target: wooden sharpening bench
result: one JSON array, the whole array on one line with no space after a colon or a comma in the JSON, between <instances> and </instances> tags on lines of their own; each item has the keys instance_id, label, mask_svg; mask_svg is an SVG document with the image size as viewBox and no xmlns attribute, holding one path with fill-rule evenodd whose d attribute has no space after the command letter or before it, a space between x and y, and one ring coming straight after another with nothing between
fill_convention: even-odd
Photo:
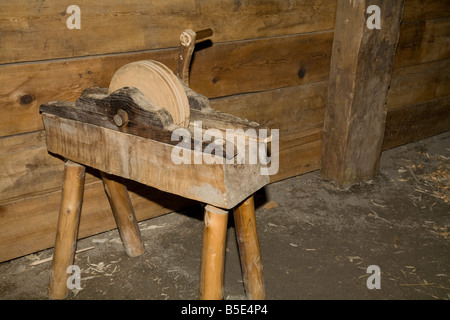
<instances>
[{"instance_id":1,"label":"wooden sharpening bench","mask_svg":"<svg viewBox=\"0 0 450 320\"><path fill-rule=\"evenodd\" d=\"M259 244L256 226L253 194L269 182L268 176L261 174L261 164L238 163L232 160L236 153L227 151L213 156L225 159L220 163L195 162L194 157L212 157L210 152L206 153L205 148L211 141L195 141L196 124L201 123L203 132L209 129L216 129L225 134L228 129L262 129L259 124L214 110L209 105L209 100L189 88L188 69L195 41L212 33L208 30L197 33L187 29L180 37L180 53L177 75L156 61L138 61L121 67L114 75L109 88L92 87L85 90L75 102L52 101L41 105L40 110L45 129L48 151L66 159L61 203L48 294L51 299L64 299L68 293L66 282L68 277L67 268L73 264L84 189L85 167L91 167L100 171L107 196L127 255L134 257L144 253L144 246L124 179L133 180L163 191L205 203L202 256L199 291L201 299L222 299L226 233L229 209L233 211L246 295L250 299L265 299L265 294ZM180 146L180 141L172 141L172 133L181 127L191 133L193 138L180 148L189 149L190 163L173 163L173 149Z\"/></svg>"}]
</instances>

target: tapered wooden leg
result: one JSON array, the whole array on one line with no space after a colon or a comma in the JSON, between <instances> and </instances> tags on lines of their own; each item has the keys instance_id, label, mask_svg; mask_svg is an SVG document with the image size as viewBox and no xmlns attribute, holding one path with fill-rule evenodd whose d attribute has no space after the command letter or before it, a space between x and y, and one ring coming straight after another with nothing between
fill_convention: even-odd
<instances>
[{"instance_id":1,"label":"tapered wooden leg","mask_svg":"<svg viewBox=\"0 0 450 320\"><path fill-rule=\"evenodd\" d=\"M245 288L248 299L255 300L260 300L265 299L265 290L263 278L263 269L261 259L260 248L257 234L254 201L254 197L252 196L234 209L234 218L238 245Z\"/></svg>"},{"instance_id":2,"label":"tapered wooden leg","mask_svg":"<svg viewBox=\"0 0 450 320\"><path fill-rule=\"evenodd\" d=\"M222 299L223 280L225 251L228 216L228 212L212 206L208 205L205 207L204 222L202 258L200 281L200 299L205 300L218 300Z\"/></svg>"},{"instance_id":3,"label":"tapered wooden leg","mask_svg":"<svg viewBox=\"0 0 450 320\"><path fill-rule=\"evenodd\" d=\"M102 178L106 194L107 194L122 241L127 255L131 257L135 257L144 253L145 249L144 245L132 205L128 192L127 187L113 178L113 177L102 172Z\"/></svg>"},{"instance_id":4,"label":"tapered wooden leg","mask_svg":"<svg viewBox=\"0 0 450 320\"><path fill-rule=\"evenodd\" d=\"M58 222L51 274L48 293L49 297L55 299L62 299L66 297L68 293L68 288L66 283L69 276L66 269L73 264L77 238L80 215L84 190L85 172L85 167L67 160L65 164L63 190Z\"/></svg>"}]
</instances>

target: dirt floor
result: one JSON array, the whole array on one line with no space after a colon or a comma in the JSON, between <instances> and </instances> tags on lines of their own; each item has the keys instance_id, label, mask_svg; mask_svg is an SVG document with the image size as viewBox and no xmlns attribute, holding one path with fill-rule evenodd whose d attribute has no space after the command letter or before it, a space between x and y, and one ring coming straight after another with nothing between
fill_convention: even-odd
<instances>
[{"instance_id":1,"label":"dirt floor","mask_svg":"<svg viewBox=\"0 0 450 320\"><path fill-rule=\"evenodd\" d=\"M450 179L450 131L425 140L386 151L382 155L379 177L374 180L343 190L321 179L318 171L269 185L256 195L258 229L261 248L267 299L282 300L330 299L363 300L367 299L450 300ZM141 222L140 227L146 247L146 253L137 258L126 257L117 229L78 241L78 249L94 248L77 254L75 264L81 268L81 290L71 290L67 300L95 299L100 300L116 299L193 300L198 298L202 235L202 209L200 205L184 212L170 214ZM46 295L51 263L46 262L31 266L33 262L40 261L51 256L53 250L49 249L0 264L0 300L33 299L47 299ZM246 299L244 291L233 224L230 218L228 232L224 281L224 298L228 300ZM366 271L371 264L380 268L380 289L368 289L366 280L374 274Z\"/></svg>"}]
</instances>

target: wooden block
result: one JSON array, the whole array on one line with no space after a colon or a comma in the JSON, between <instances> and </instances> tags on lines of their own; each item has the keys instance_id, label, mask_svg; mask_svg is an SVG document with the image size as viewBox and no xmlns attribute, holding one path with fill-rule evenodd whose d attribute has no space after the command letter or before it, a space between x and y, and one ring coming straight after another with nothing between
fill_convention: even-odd
<instances>
[{"instance_id":1,"label":"wooden block","mask_svg":"<svg viewBox=\"0 0 450 320\"><path fill-rule=\"evenodd\" d=\"M181 163L176 165L172 160L173 145L168 144L104 128L43 113L43 117L46 133L48 150L72 160L114 175L142 183L160 190L203 202L223 208L231 208L244 199L267 184L269 180L268 176L260 175L261 164L246 164L206 163L203 154L196 151L191 152L190 164ZM201 164L194 164L194 157L201 157Z\"/></svg>"},{"instance_id":2,"label":"wooden block","mask_svg":"<svg viewBox=\"0 0 450 320\"><path fill-rule=\"evenodd\" d=\"M328 83L324 82L278 89L264 92L239 95L211 100L212 106L216 109L248 119L253 119L265 124L268 128L280 129L280 149L281 155L279 176L284 178L317 169L317 159L313 155L318 153L303 149L302 144L312 142L311 137L316 140L320 140L323 123L323 116L325 107ZM0 202L8 202L29 195L35 195L54 191L60 188L63 169L63 163L60 159L48 154L46 144L44 131L37 131L32 133L7 137L0 139L0 148L3 152L0 158L1 166L7 169L0 173ZM86 178L88 182L98 178L93 176L89 169ZM194 111L194 119L201 119L206 126L205 118L210 120L211 116L200 118ZM243 123L242 129L247 127L248 123ZM273 175L270 179L278 179ZM43 181L37 185L35 181ZM308 140L303 139L308 136Z\"/></svg>"}]
</instances>

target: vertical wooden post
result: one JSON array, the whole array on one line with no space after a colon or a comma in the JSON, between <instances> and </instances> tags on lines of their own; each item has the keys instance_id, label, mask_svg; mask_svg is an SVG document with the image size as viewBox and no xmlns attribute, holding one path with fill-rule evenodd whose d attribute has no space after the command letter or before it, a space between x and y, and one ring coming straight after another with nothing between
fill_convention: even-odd
<instances>
[{"instance_id":1,"label":"vertical wooden post","mask_svg":"<svg viewBox=\"0 0 450 320\"><path fill-rule=\"evenodd\" d=\"M263 277L263 270L259 242L257 234L254 201L254 197L252 196L234 209L234 218L236 230L236 235L239 248L240 258L245 288L248 299L253 300L261 300L265 299L265 291Z\"/></svg>"},{"instance_id":2,"label":"vertical wooden post","mask_svg":"<svg viewBox=\"0 0 450 320\"><path fill-rule=\"evenodd\" d=\"M228 212L212 206L208 205L205 207L204 224L203 239L202 258L200 280L200 299L205 300L219 300L223 298L223 284L224 264L226 240L226 236L228 217Z\"/></svg>"},{"instance_id":3,"label":"vertical wooden post","mask_svg":"<svg viewBox=\"0 0 450 320\"><path fill-rule=\"evenodd\" d=\"M73 263L76 246L79 222L84 191L85 167L67 160L65 164L63 188L56 237L48 295L52 299L62 299L66 297L68 293L67 280L69 276L66 269Z\"/></svg>"},{"instance_id":4,"label":"vertical wooden post","mask_svg":"<svg viewBox=\"0 0 450 320\"><path fill-rule=\"evenodd\" d=\"M111 176L101 172L103 182L106 194L107 194L115 220L127 255L131 257L135 257L143 254L145 250L144 243L142 240L139 228L128 192L127 187L121 183L117 181Z\"/></svg>"},{"instance_id":5,"label":"vertical wooden post","mask_svg":"<svg viewBox=\"0 0 450 320\"><path fill-rule=\"evenodd\" d=\"M385 104L391 77L404 5L404 0L363 0L359 1L349 0L338 0L335 30L331 61L328 94L328 102L325 114L321 163L321 173L324 178L335 182L340 186L345 186L372 179L378 174L379 162L385 127L386 111ZM372 19L376 19L379 12L380 24L379 29L371 25ZM374 5L380 9L378 13L367 7Z\"/></svg>"}]
</instances>

